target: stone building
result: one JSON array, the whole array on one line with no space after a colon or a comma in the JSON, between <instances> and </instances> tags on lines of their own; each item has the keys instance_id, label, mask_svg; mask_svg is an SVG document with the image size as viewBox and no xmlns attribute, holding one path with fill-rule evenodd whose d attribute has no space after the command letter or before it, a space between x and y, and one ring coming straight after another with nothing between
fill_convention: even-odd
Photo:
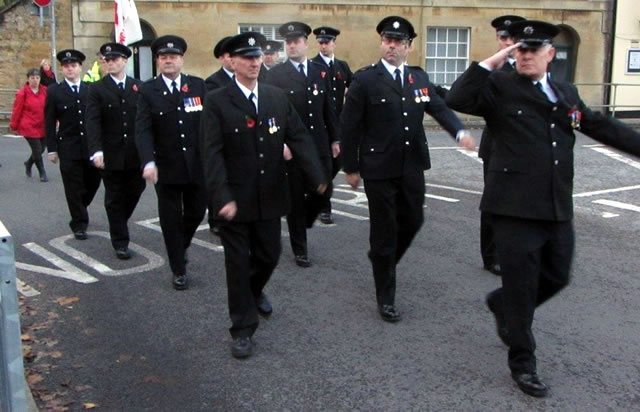
<instances>
[{"instance_id":1,"label":"stone building","mask_svg":"<svg viewBox=\"0 0 640 412\"><path fill-rule=\"evenodd\" d=\"M560 25L562 31L556 40L557 58L552 67L552 75L578 83L602 83L610 79L615 0L542 0L538 1L456 0L320 0L316 1L238 0L209 1L205 0L136 0L144 34L144 40L130 46L134 52L128 69L130 74L143 79L151 77L155 71L149 46L156 36L172 33L184 37L189 43L184 65L186 72L205 77L219 68L211 52L218 38L245 30L260 30L269 38L279 39L275 32L279 24L292 20L302 20L311 26L330 25L342 29L336 53L355 69L377 61L379 39L375 31L376 23L386 15L402 15L413 23L418 34L409 63L425 68L435 83L449 84L474 60L480 60L496 51L495 33L489 23L497 15L514 14L531 19L545 20ZM42 57L50 54L50 24L46 17L44 27L39 27L39 17L33 15L34 7L30 0L0 0L5 3L2 10L0 51L5 58L0 61L0 89L16 89L23 81L26 68L36 66ZM114 0L53 0L55 4L57 50L71 46L83 51L88 56L87 69L99 45L113 38ZM605 88L589 86L580 90L588 104L600 104L607 99ZM310 54L315 55L317 48L312 37ZM636 0L627 0L629 7Z\"/></svg>"}]
</instances>

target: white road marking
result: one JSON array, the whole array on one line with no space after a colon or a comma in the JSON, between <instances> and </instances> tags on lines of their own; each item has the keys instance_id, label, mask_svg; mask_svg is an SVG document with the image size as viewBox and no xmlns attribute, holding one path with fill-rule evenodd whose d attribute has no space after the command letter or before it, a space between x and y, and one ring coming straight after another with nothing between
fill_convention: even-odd
<instances>
[{"instance_id":1,"label":"white road marking","mask_svg":"<svg viewBox=\"0 0 640 412\"><path fill-rule=\"evenodd\" d=\"M606 145L602 144L598 143L599 144L592 144L584 145L581 147L588 148L599 147L603 147Z\"/></svg>"},{"instance_id":2,"label":"white road marking","mask_svg":"<svg viewBox=\"0 0 640 412\"><path fill-rule=\"evenodd\" d=\"M640 185L636 185L634 186L629 186L611 189L601 190L589 192L586 192L578 194L574 194L573 197L587 197L591 196L604 194L624 191L640 189Z\"/></svg>"},{"instance_id":3,"label":"white road marking","mask_svg":"<svg viewBox=\"0 0 640 412\"><path fill-rule=\"evenodd\" d=\"M35 296L40 295L40 292L34 288L28 285L21 280L17 278L16 279L17 284L16 282L17 291L21 293L23 296L27 297L31 297Z\"/></svg>"},{"instance_id":4,"label":"white road marking","mask_svg":"<svg viewBox=\"0 0 640 412\"><path fill-rule=\"evenodd\" d=\"M631 166L635 168L640 169L640 162L630 159L618 153L617 153L610 149L605 147L593 147L591 149L607 156L613 159L621 162Z\"/></svg>"},{"instance_id":5,"label":"white road marking","mask_svg":"<svg viewBox=\"0 0 640 412\"><path fill-rule=\"evenodd\" d=\"M225 250L222 246L214 244L210 242L204 241L196 238L192 238L192 243L210 250L217 252L222 252ZM136 222L138 224L142 226L161 233L162 231L160 226L155 223L159 222L159 218L157 217ZM200 225L197 230L203 230L200 228L207 228L207 225Z\"/></svg>"},{"instance_id":6,"label":"white road marking","mask_svg":"<svg viewBox=\"0 0 640 412\"><path fill-rule=\"evenodd\" d=\"M611 218L618 217L621 215L617 214L608 212L603 212L602 215L603 218Z\"/></svg>"},{"instance_id":7,"label":"white road marking","mask_svg":"<svg viewBox=\"0 0 640 412\"><path fill-rule=\"evenodd\" d=\"M90 283L97 282L98 279L81 270L75 266L40 246L35 243L30 242L22 245L32 252L38 255L62 270L58 270L40 266L16 262L16 268L42 274L58 277L83 283Z\"/></svg>"},{"instance_id":8,"label":"white road marking","mask_svg":"<svg viewBox=\"0 0 640 412\"><path fill-rule=\"evenodd\" d=\"M620 209L628 210L638 212L640 213L640 207L630 204L616 201L603 199L598 199L600 200L594 200L593 203L600 204Z\"/></svg>"},{"instance_id":9,"label":"white road marking","mask_svg":"<svg viewBox=\"0 0 640 412\"><path fill-rule=\"evenodd\" d=\"M463 193L467 193L481 195L484 193L481 191L476 191L472 190L453 187L435 184L426 183L426 186L430 187L446 189L448 190L461 192Z\"/></svg>"},{"instance_id":10,"label":"white road marking","mask_svg":"<svg viewBox=\"0 0 640 412\"><path fill-rule=\"evenodd\" d=\"M161 267L164 263L164 259L155 253L131 241L128 248L147 259L147 263L126 269L113 269L69 245L65 243L74 237L71 235L66 235L50 240L50 245L55 248L88 266L105 276L121 276L150 271ZM99 231L86 232L90 235L102 237L109 240L111 235L107 232Z\"/></svg>"},{"instance_id":11,"label":"white road marking","mask_svg":"<svg viewBox=\"0 0 640 412\"><path fill-rule=\"evenodd\" d=\"M467 149L458 148L458 150L457 151L467 156L480 163L484 163L482 159L478 157L478 152L473 150L465 150Z\"/></svg>"},{"instance_id":12,"label":"white road marking","mask_svg":"<svg viewBox=\"0 0 640 412\"><path fill-rule=\"evenodd\" d=\"M354 214L333 209L332 212L334 214L349 217L358 220L360 220L365 221L370 219L367 217L361 216ZM327 226L333 226L331 225L324 225Z\"/></svg>"},{"instance_id":13,"label":"white road marking","mask_svg":"<svg viewBox=\"0 0 640 412\"><path fill-rule=\"evenodd\" d=\"M425 197L428 198L439 200L452 203L458 202L461 200L446 197L428 194L425 194Z\"/></svg>"},{"instance_id":14,"label":"white road marking","mask_svg":"<svg viewBox=\"0 0 640 412\"><path fill-rule=\"evenodd\" d=\"M447 147L448 146L437 147L429 146L429 150L457 150L461 148L459 146L455 146Z\"/></svg>"}]
</instances>

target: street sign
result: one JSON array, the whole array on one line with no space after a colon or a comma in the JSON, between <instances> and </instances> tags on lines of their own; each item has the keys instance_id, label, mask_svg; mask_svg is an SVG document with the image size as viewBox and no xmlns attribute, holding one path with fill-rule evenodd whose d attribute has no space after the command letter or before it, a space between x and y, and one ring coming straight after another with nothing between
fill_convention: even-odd
<instances>
[{"instance_id":1,"label":"street sign","mask_svg":"<svg viewBox=\"0 0 640 412\"><path fill-rule=\"evenodd\" d=\"M33 0L33 3L40 7L48 7L51 2L51 0Z\"/></svg>"}]
</instances>

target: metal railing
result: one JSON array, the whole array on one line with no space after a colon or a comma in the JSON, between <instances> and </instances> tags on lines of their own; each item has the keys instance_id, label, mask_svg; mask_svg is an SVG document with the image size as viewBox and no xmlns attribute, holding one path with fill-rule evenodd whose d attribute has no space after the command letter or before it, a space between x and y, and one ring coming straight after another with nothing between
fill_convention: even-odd
<instances>
[{"instance_id":1,"label":"metal railing","mask_svg":"<svg viewBox=\"0 0 640 412\"><path fill-rule=\"evenodd\" d=\"M28 410L21 338L20 317L18 303L16 281L16 273L13 238L0 221L0 363L0 411L22 412Z\"/></svg>"},{"instance_id":2,"label":"metal railing","mask_svg":"<svg viewBox=\"0 0 640 412\"><path fill-rule=\"evenodd\" d=\"M616 109L621 108L634 108L640 111L640 93L638 99L639 105L628 105L616 104L618 93L618 88L623 87L640 87L640 84L620 83L575 83L575 87L598 87L602 88L602 96L609 96L609 101L614 102L609 104L588 104L589 107L593 109L603 109L604 112L610 111L611 115L615 117Z\"/></svg>"}]
</instances>

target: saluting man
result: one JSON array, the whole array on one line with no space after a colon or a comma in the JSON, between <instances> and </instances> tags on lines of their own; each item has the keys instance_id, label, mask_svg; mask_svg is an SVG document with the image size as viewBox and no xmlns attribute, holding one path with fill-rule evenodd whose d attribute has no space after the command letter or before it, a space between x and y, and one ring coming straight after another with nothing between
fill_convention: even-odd
<instances>
[{"instance_id":1,"label":"saluting man","mask_svg":"<svg viewBox=\"0 0 640 412\"><path fill-rule=\"evenodd\" d=\"M279 88L257 82L262 60L262 48L266 39L260 33L246 32L233 37L227 44L236 72L235 82L207 94L202 119L201 145L208 189L219 217L222 242L224 246L230 317L232 322L230 330L233 341L231 351L234 358L250 357L253 347L252 337L258 325L258 313L264 316L271 315L272 307L263 290L277 264L281 250L281 218L290 208L285 160L282 155L285 143L289 146L298 162L298 166L317 192L326 191L327 181L311 138L296 111Z\"/></svg>"},{"instance_id":2,"label":"saluting man","mask_svg":"<svg viewBox=\"0 0 640 412\"><path fill-rule=\"evenodd\" d=\"M279 34L285 38L288 59L267 72L266 82L282 88L312 136L324 170L326 179L330 182L332 174L332 157L338 156L340 150L337 134L337 119L330 99L327 67L307 59L308 39L311 29L307 24L299 22L288 22L279 27ZM318 194L305 178L295 157L288 162L292 207L287 219L291 244L297 266L306 268L312 265L308 255L306 228L312 227L326 198L331 197L331 186L322 196ZM285 148L285 158L289 159L291 154Z\"/></svg>"},{"instance_id":3,"label":"saluting man","mask_svg":"<svg viewBox=\"0 0 640 412\"><path fill-rule=\"evenodd\" d=\"M328 70L329 82L329 92L331 99L338 120L343 108L345 92L351 83L353 74L347 62L339 59L335 58L336 39L341 30L326 26L322 26L313 30L319 46L319 53L312 60L325 66ZM319 217L321 222L325 224L332 224L331 205L330 199L326 198L321 210ZM339 155L332 159L332 177L334 178L342 167Z\"/></svg>"},{"instance_id":4,"label":"saluting man","mask_svg":"<svg viewBox=\"0 0 640 412\"><path fill-rule=\"evenodd\" d=\"M99 172L90 162L87 146L87 138L85 130L85 111L89 85L81 80L82 64L86 56L78 50L68 49L60 52L56 56L62 65L64 80L58 84L49 86L45 106L45 128L48 159L54 163L60 162L60 169L68 207L71 215L70 227L76 239L81 240L87 239L86 231L89 221L87 208L93 199L99 187L101 179ZM56 132L56 122L60 123Z\"/></svg>"},{"instance_id":5,"label":"saluting man","mask_svg":"<svg viewBox=\"0 0 640 412\"><path fill-rule=\"evenodd\" d=\"M261 67L259 76L258 81L262 82L265 80L267 72L278 64L278 59L279 53L282 49L282 43L279 41L271 40L267 40L264 46L263 53L263 62Z\"/></svg>"},{"instance_id":6,"label":"saluting man","mask_svg":"<svg viewBox=\"0 0 640 412\"><path fill-rule=\"evenodd\" d=\"M200 117L206 92L204 81L200 78L182 73L187 43L180 36L166 35L157 38L151 46L160 75L145 82L140 88L136 121L136 142L143 170L143 177L155 186L158 199L158 208L160 223L173 277L172 284L175 289L182 290L188 287L186 268L186 251L198 226L203 218L207 201L198 142Z\"/></svg>"},{"instance_id":7,"label":"saluting man","mask_svg":"<svg viewBox=\"0 0 640 412\"><path fill-rule=\"evenodd\" d=\"M482 210L480 224L480 241L481 253L484 269L496 275L500 275L500 265L497 256L493 231L491 224L491 217L489 213ZM515 22L526 20L522 17L513 15L506 15L495 18L490 24L496 29L496 39L499 51L514 44L513 37L509 34L508 27ZM487 176L491 153L492 149L490 131L488 127L484 128L479 146L478 156L483 160L483 175L485 182ZM515 70L515 60L511 54L507 61L499 70L506 72L510 72Z\"/></svg>"},{"instance_id":8,"label":"saluting man","mask_svg":"<svg viewBox=\"0 0 640 412\"><path fill-rule=\"evenodd\" d=\"M522 391L536 397L545 397L549 390L537 374L534 337L531 329L535 308L555 295L568 284L575 243L573 224L573 153L576 130L623 151L640 156L640 135L615 119L591 111L582 101L574 85L550 79L546 70L556 54L551 41L559 32L558 26L538 21L520 21L509 25L508 30L517 43L501 50L480 63L474 62L454 83L446 98L447 104L456 111L484 117L491 133L492 149L480 210L491 214L498 258L501 266L502 287L487 295L487 304L495 317L499 336L509 348L508 361L512 377ZM516 71L506 72L499 70L515 51Z\"/></svg>"},{"instance_id":9,"label":"saluting man","mask_svg":"<svg viewBox=\"0 0 640 412\"><path fill-rule=\"evenodd\" d=\"M362 177L368 201L370 218L370 249L368 256L372 265L379 314L386 322L397 322L402 318L395 304L396 266L408 248L423 222L423 208L425 189L424 170L430 168L429 152L423 125L424 112L428 113L465 148L473 148L475 143L456 116L435 93L435 89L428 76L420 67L405 64L413 39L417 36L411 23L402 17L388 16L375 27L381 38L380 46L381 61L356 72L349 88L341 118L340 128L345 177L347 182L356 190Z\"/></svg>"},{"instance_id":10,"label":"saluting man","mask_svg":"<svg viewBox=\"0 0 640 412\"><path fill-rule=\"evenodd\" d=\"M145 181L140 174L140 161L135 142L135 121L139 91L142 82L126 75L125 68L132 51L127 46L113 42L102 44L100 51L105 60L108 74L91 86L88 97L86 120L90 158L96 168L101 171L105 189L104 203L109 223L110 236L117 258L125 260L130 258L128 221L134 210L145 187Z\"/></svg>"}]
</instances>

